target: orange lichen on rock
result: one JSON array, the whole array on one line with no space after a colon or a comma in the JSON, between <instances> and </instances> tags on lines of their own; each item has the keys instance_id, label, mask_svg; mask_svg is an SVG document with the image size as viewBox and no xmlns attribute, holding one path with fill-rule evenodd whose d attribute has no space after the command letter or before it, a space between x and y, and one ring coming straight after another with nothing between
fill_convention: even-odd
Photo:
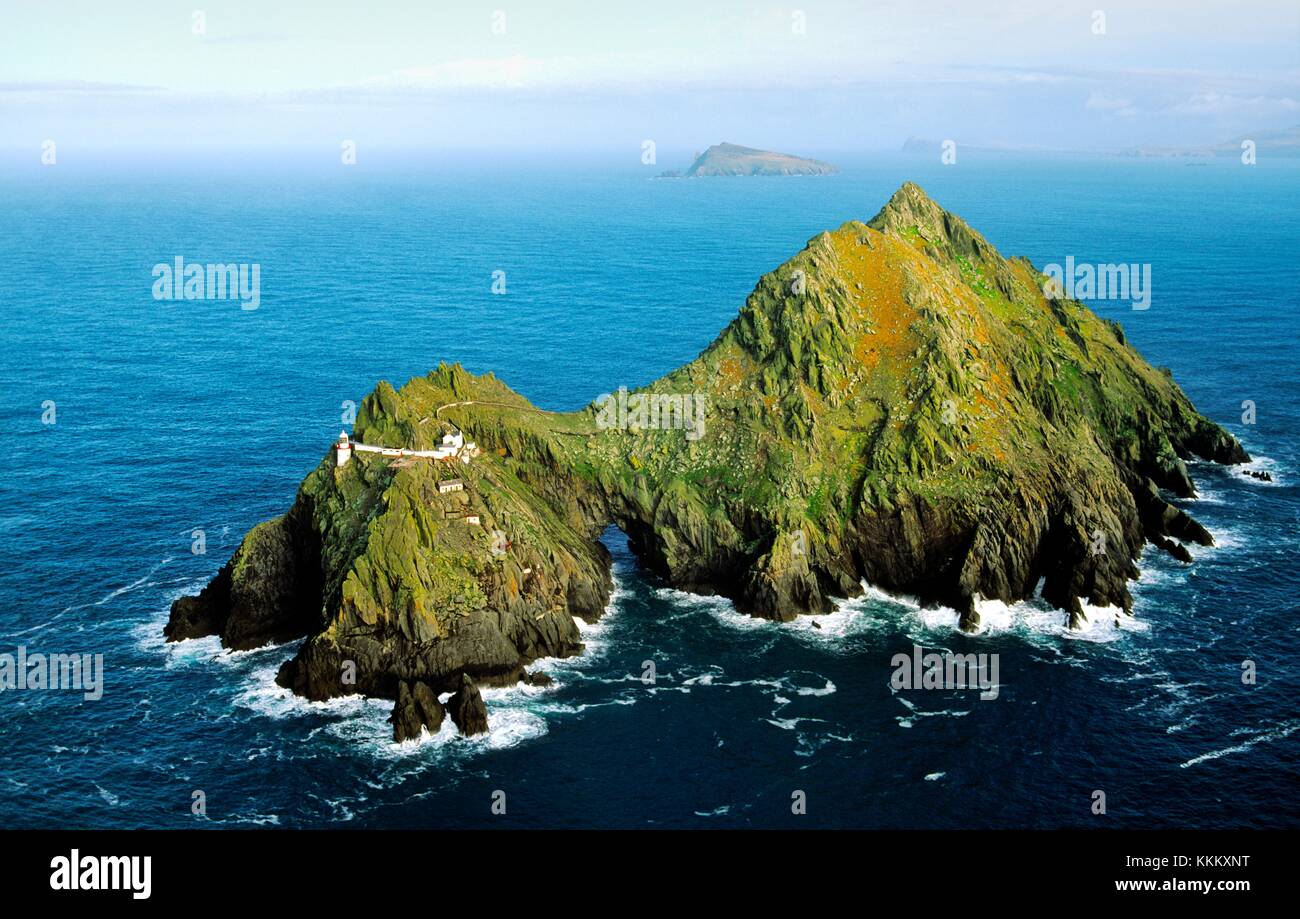
<instances>
[{"instance_id":1,"label":"orange lichen on rock","mask_svg":"<svg viewBox=\"0 0 1300 919\"><path fill-rule=\"evenodd\" d=\"M851 291L861 312L872 328L854 343L854 354L869 374L884 364L895 365L917 345L911 328L917 317L916 310L904 299L904 271L902 260L919 261L922 257L905 245L874 230L846 225L830 235L845 275L856 285Z\"/></svg>"},{"instance_id":2,"label":"orange lichen on rock","mask_svg":"<svg viewBox=\"0 0 1300 919\"><path fill-rule=\"evenodd\" d=\"M724 387L730 387L738 384L744 379L744 372L739 361L733 358L724 358L718 365L720 384Z\"/></svg>"}]
</instances>

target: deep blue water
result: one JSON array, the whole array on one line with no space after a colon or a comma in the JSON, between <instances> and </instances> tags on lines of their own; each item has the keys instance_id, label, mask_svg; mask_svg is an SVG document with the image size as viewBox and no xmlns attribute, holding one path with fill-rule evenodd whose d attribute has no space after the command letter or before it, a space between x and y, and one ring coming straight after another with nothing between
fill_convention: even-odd
<instances>
[{"instance_id":1,"label":"deep blue water","mask_svg":"<svg viewBox=\"0 0 1300 919\"><path fill-rule=\"evenodd\" d=\"M965 156L957 167L891 156L857 160L831 179L647 181L647 172L615 162L372 160L352 170L274 153L204 160L66 157L55 167L0 163L0 401L5 433L0 480L0 651L103 653L107 685L98 702L69 691L0 693L0 826L515 826L1202 827L1299 825L1299 412L1300 164ZM872 216L904 179L914 179L1010 256L1152 263L1155 295L1149 312L1099 303L1151 362L1169 367L1200 409L1235 432L1277 481L1268 486L1218 468L1194 467L1201 498L1187 505L1220 540L1189 568L1148 553L1133 623L1065 635L1060 615L1028 605L986 613L988 628L972 638L955 633L952 616L875 594L846 604L817 628L746 620L722 601L677 594L639 570L618 533L609 534L620 592L582 657L548 665L557 687L489 691L492 734L472 741L445 735L401 748L389 742L388 704L351 699L317 706L294 699L271 682L292 645L228 655L212 639L165 647L160 632L171 600L206 583L253 524L283 511L340 428L341 403L360 400L381 377L399 384L447 359L495 372L542 407L572 409L617 386L645 383L698 354L734 314L755 282L822 229ZM913 644L1000 654L1000 697L981 702L973 691L891 691L889 659ZM262 304L154 301L150 268L179 256L202 262L259 262ZM207 794L206 821L189 813L194 789ZM507 792L507 816L489 814L492 791ZM792 791L807 792L808 814L791 815ZM492 271L506 271L508 294L491 294ZM207 554L191 554L193 529L206 530ZM1091 814L1093 790L1107 793L1107 815ZM1257 424L1240 423L1245 399L1257 403ZM657 663L656 685L640 682L644 660ZM1256 663L1257 685L1240 682L1245 659ZM44 401L56 403L57 423L42 424Z\"/></svg>"}]
</instances>

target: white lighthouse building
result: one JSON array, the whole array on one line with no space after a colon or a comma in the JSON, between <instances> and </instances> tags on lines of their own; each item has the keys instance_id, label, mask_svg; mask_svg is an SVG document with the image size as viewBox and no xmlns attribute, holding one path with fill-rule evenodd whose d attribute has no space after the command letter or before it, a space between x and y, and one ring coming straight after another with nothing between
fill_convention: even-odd
<instances>
[{"instance_id":1,"label":"white lighthouse building","mask_svg":"<svg viewBox=\"0 0 1300 919\"><path fill-rule=\"evenodd\" d=\"M340 433L339 439L336 443L336 465L341 468L346 465L354 452L375 454L400 460L412 458L423 458L453 462L457 459L466 464L470 463L472 458L481 455L481 451L474 442L466 441L463 434L459 431L448 432L442 436L440 445L431 450L419 450L351 442L345 431Z\"/></svg>"}]
</instances>

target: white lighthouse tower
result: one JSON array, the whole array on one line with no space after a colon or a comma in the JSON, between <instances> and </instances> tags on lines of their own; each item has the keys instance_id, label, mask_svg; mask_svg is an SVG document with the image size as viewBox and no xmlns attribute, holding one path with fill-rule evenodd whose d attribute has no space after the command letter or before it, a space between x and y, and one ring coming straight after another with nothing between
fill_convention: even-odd
<instances>
[{"instance_id":1,"label":"white lighthouse tower","mask_svg":"<svg viewBox=\"0 0 1300 919\"><path fill-rule=\"evenodd\" d=\"M337 467L344 467L348 462L352 454L352 446L345 431L340 433L340 438L336 445L336 457Z\"/></svg>"}]
</instances>

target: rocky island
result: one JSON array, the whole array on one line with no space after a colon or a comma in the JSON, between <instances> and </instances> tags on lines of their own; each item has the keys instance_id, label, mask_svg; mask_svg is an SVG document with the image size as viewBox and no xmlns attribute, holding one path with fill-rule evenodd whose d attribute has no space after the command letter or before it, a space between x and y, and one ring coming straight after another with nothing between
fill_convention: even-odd
<instances>
[{"instance_id":1,"label":"rocky island","mask_svg":"<svg viewBox=\"0 0 1300 919\"><path fill-rule=\"evenodd\" d=\"M978 233L908 182L873 219L824 232L758 283L737 316L695 360L638 391L622 391L570 414L539 410L497 378L445 364L397 390L384 381L362 402L353 431L310 472L287 513L254 528L202 593L175 601L165 633L170 641L215 634L230 649L307 638L278 674L279 684L315 701L356 692L394 700L394 738L412 739L452 718L465 734L487 729L479 686L546 680L533 662L583 650L576 619L596 620L610 601L609 557L598 538L609 524L620 527L644 565L679 589L728 596L742 612L777 620L830 611L833 598L860 595L865 583L957 608L963 630L978 629L980 598L1014 601L1040 593L1075 628L1086 620L1082 601L1127 612L1137 559L1148 541L1188 562L1188 544L1212 544L1210 533L1165 497L1194 495L1186 458L1238 464L1250 459L1235 438L1199 414L1168 374L1145 363L1115 322L1104 321L1078 302L1044 295L1044 277L1025 258L1004 258ZM437 448L471 436L475 455Z\"/></svg>"},{"instance_id":2,"label":"rocky island","mask_svg":"<svg viewBox=\"0 0 1300 919\"><path fill-rule=\"evenodd\" d=\"M1260 130L1223 142L1209 145L1180 147L1158 146L1151 145L1128 148L1119 152L1121 156L1142 157L1225 157L1240 158L1247 143L1253 148L1257 148L1259 156L1271 158L1300 158L1300 124L1277 130Z\"/></svg>"},{"instance_id":3,"label":"rocky island","mask_svg":"<svg viewBox=\"0 0 1300 919\"><path fill-rule=\"evenodd\" d=\"M723 176L767 176L828 175L838 173L838 168L826 162L751 148L725 142L711 146L697 157L685 173L665 172L660 178Z\"/></svg>"}]
</instances>

